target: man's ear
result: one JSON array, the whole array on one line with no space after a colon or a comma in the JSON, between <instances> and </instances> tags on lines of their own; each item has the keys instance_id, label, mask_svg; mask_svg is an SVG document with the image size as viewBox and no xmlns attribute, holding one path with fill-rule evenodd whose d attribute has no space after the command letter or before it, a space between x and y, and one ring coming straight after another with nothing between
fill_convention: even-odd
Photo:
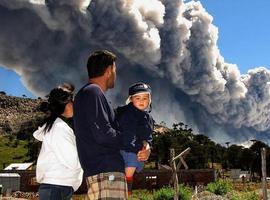
<instances>
[{"instance_id":1,"label":"man's ear","mask_svg":"<svg viewBox=\"0 0 270 200\"><path fill-rule=\"evenodd\" d=\"M107 67L105 72L106 76L110 76L112 72L112 68L113 67L109 66Z\"/></svg>"}]
</instances>

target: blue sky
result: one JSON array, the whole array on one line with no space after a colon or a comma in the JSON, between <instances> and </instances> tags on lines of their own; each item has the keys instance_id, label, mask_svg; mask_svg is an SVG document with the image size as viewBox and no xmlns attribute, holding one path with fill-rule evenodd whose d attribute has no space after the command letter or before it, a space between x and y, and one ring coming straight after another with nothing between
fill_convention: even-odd
<instances>
[{"instance_id":1,"label":"blue sky","mask_svg":"<svg viewBox=\"0 0 270 200\"><path fill-rule=\"evenodd\" d=\"M270 0L264 0L251 1L243 0L201 0L203 7L214 17L213 24L217 26L219 30L219 35L218 44L221 54L227 63L233 63L237 65L242 74L255 67L264 66L269 69L270 67L270 15L269 11L270 5ZM20 96L25 95L29 97L34 97L22 84L19 75L9 70L0 67L0 91L5 91L8 95Z\"/></svg>"},{"instance_id":2,"label":"blue sky","mask_svg":"<svg viewBox=\"0 0 270 200\"><path fill-rule=\"evenodd\" d=\"M24 86L22 83L20 76L11 70L6 69L2 67L0 67L0 91L2 91L6 92L6 94L14 96L20 96L25 95L28 97L34 98L35 96L28 90Z\"/></svg>"},{"instance_id":3,"label":"blue sky","mask_svg":"<svg viewBox=\"0 0 270 200\"><path fill-rule=\"evenodd\" d=\"M254 1L240 0L200 0L203 6L213 17L213 24L217 26L219 30L219 34L218 45L222 55L225 59L225 62L237 64L242 74L247 72L249 69L260 66L264 66L270 69L270 20L270 11L269 13L270 4L270 0L258 0Z\"/></svg>"}]
</instances>

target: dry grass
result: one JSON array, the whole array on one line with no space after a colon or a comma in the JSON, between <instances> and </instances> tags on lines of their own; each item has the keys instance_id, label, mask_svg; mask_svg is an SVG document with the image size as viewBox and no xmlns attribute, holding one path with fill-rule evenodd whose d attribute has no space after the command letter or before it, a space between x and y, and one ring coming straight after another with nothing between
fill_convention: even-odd
<instances>
[{"instance_id":1,"label":"dry grass","mask_svg":"<svg viewBox=\"0 0 270 200\"><path fill-rule=\"evenodd\" d=\"M262 183L261 182L257 183L253 182L244 183L240 182L236 182L234 183L233 184L234 190L239 191L254 191L261 188L262 187ZM270 189L270 185L268 182L267 187L269 189Z\"/></svg>"},{"instance_id":2,"label":"dry grass","mask_svg":"<svg viewBox=\"0 0 270 200\"><path fill-rule=\"evenodd\" d=\"M79 195L73 195L72 200L88 200L86 196L86 193L85 195L83 194ZM131 200L139 200L140 199L136 194L131 197L127 199Z\"/></svg>"}]
</instances>

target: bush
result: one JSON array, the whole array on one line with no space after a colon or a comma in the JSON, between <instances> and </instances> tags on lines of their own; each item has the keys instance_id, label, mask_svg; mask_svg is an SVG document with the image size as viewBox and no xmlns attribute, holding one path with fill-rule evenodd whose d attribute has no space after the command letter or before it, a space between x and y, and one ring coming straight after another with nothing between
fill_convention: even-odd
<instances>
[{"instance_id":1,"label":"bush","mask_svg":"<svg viewBox=\"0 0 270 200\"><path fill-rule=\"evenodd\" d=\"M237 194L235 193L232 194L232 198L230 199L235 200L259 200L260 198L258 194L257 195L254 191L252 192L242 192Z\"/></svg>"},{"instance_id":2,"label":"bush","mask_svg":"<svg viewBox=\"0 0 270 200\"><path fill-rule=\"evenodd\" d=\"M153 193L153 200L173 200L174 195L174 191L173 189L168 187L163 187L165 188L162 188L158 190Z\"/></svg>"},{"instance_id":3,"label":"bush","mask_svg":"<svg viewBox=\"0 0 270 200\"><path fill-rule=\"evenodd\" d=\"M129 200L139 200L137 199L144 200L153 200L152 195L153 194L149 191L145 189L143 190L133 190L132 197L129 198Z\"/></svg>"},{"instance_id":4,"label":"bush","mask_svg":"<svg viewBox=\"0 0 270 200\"><path fill-rule=\"evenodd\" d=\"M181 184L179 190L179 199L184 200L190 200L192 197L192 193L193 195L191 188L185 186Z\"/></svg>"},{"instance_id":5,"label":"bush","mask_svg":"<svg viewBox=\"0 0 270 200\"><path fill-rule=\"evenodd\" d=\"M240 196L243 198L240 200L259 200L260 198L258 194L257 195L254 191L252 192L247 192Z\"/></svg>"},{"instance_id":6,"label":"bush","mask_svg":"<svg viewBox=\"0 0 270 200\"><path fill-rule=\"evenodd\" d=\"M232 191L233 187L232 183L230 181L226 180L219 179L215 182L209 183L207 186L207 190L217 195L224 195L231 191Z\"/></svg>"},{"instance_id":7,"label":"bush","mask_svg":"<svg viewBox=\"0 0 270 200\"><path fill-rule=\"evenodd\" d=\"M153 200L173 200L174 198L174 189L169 187L164 187L159 190L155 191L153 195ZM180 186L179 184L179 189L178 196L179 194L179 199L184 200L190 200L192 197L192 190L188 187L185 186L181 184Z\"/></svg>"}]
</instances>

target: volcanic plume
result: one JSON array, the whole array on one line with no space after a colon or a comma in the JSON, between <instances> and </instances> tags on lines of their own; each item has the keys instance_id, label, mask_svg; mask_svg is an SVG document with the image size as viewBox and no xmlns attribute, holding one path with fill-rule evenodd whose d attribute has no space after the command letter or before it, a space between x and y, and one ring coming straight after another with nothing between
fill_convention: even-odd
<instances>
[{"instance_id":1,"label":"volcanic plume","mask_svg":"<svg viewBox=\"0 0 270 200\"><path fill-rule=\"evenodd\" d=\"M0 65L16 72L21 76L24 83L32 92L38 96L47 94L50 89L63 82L71 82L79 88L87 81L86 61L89 54L95 50L102 49L109 49L118 55L117 70L118 77L115 89L109 91L109 96L115 105L123 104L127 96L128 86L136 81L143 81L148 83L152 86L153 94L153 115L157 122L164 121L169 125L176 122L182 121L192 127L194 132L208 135L213 139L220 142L230 141L239 142L253 138L260 139L270 143L270 71L263 67L250 70L247 74L241 75L236 65L227 63L220 53L217 45L218 29L212 23L213 17L206 12L201 3L192 1L187 3L180 0L110 0L1 0L0 5Z\"/></svg>"}]
</instances>

